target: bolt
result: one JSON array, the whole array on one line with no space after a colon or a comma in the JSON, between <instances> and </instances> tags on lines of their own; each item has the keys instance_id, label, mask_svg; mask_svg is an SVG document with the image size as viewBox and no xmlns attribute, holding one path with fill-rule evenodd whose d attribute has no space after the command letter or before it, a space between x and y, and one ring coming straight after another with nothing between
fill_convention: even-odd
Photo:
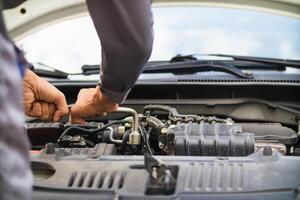
<instances>
[{"instance_id":1,"label":"bolt","mask_svg":"<svg viewBox=\"0 0 300 200\"><path fill-rule=\"evenodd\" d=\"M285 155L286 153L286 151L282 149L279 151L282 155Z\"/></svg>"},{"instance_id":2,"label":"bolt","mask_svg":"<svg viewBox=\"0 0 300 200\"><path fill-rule=\"evenodd\" d=\"M273 152L271 151L273 151L271 146L265 146L263 149L263 153L262 151L263 155L267 156L271 156Z\"/></svg>"}]
</instances>

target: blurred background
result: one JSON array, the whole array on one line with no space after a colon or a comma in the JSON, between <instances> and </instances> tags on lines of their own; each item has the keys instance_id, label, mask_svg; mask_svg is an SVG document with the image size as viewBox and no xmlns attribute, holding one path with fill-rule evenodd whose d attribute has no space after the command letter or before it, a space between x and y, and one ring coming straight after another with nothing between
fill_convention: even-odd
<instances>
[{"instance_id":1,"label":"blurred background","mask_svg":"<svg viewBox=\"0 0 300 200\"><path fill-rule=\"evenodd\" d=\"M178 54L211 53L231 54L264 57L294 59L300 59L300 20L289 17L266 12L252 11L234 8L201 7L199 6L163 6L163 7L153 7L154 23L154 32L155 36L154 45L154 49L150 61L163 60L168 60L172 57ZM25 50L27 58L32 62L40 62L70 73L81 72L81 66L85 64L99 64L101 61L101 46L91 19L88 15L75 18L56 23L35 32L16 42L18 46Z\"/></svg>"}]
</instances>

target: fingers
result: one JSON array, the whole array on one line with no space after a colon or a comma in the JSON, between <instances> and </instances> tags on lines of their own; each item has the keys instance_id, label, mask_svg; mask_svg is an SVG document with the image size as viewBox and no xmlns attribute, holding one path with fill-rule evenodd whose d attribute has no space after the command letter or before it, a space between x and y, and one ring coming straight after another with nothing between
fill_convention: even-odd
<instances>
[{"instance_id":1,"label":"fingers","mask_svg":"<svg viewBox=\"0 0 300 200\"><path fill-rule=\"evenodd\" d=\"M42 79L29 70L27 70L23 83L24 87L23 92L23 100L25 113L30 116L37 117L43 120L52 120L57 121L61 120L61 118L69 113L69 111L66 100L64 94L46 80Z\"/></svg>"},{"instance_id":2,"label":"fingers","mask_svg":"<svg viewBox=\"0 0 300 200\"><path fill-rule=\"evenodd\" d=\"M80 124L85 123L85 118L99 116L105 116L108 112L112 112L117 110L118 106L118 104L107 98L103 95L102 94L98 86L96 88L82 89L79 92L77 101L71 109L70 112L71 115L70 120L71 123L78 123Z\"/></svg>"},{"instance_id":3,"label":"fingers","mask_svg":"<svg viewBox=\"0 0 300 200\"><path fill-rule=\"evenodd\" d=\"M28 111L27 114L32 117L40 117L42 115L42 111L41 104L37 102L36 102L34 103L33 103L31 107Z\"/></svg>"},{"instance_id":4,"label":"fingers","mask_svg":"<svg viewBox=\"0 0 300 200\"><path fill-rule=\"evenodd\" d=\"M69 120L71 123L78 124L84 124L85 122L84 117L86 117L85 115L83 116L82 108L79 103L78 105L78 99L75 104L72 107L70 111L70 115Z\"/></svg>"},{"instance_id":5,"label":"fingers","mask_svg":"<svg viewBox=\"0 0 300 200\"><path fill-rule=\"evenodd\" d=\"M70 115L69 120L71 123L76 124L83 124L87 121L84 120L84 118L76 116L72 115L74 116Z\"/></svg>"},{"instance_id":6,"label":"fingers","mask_svg":"<svg viewBox=\"0 0 300 200\"><path fill-rule=\"evenodd\" d=\"M42 102L41 105L42 110L42 114L40 118L41 119L47 121L53 121L53 119L55 111L55 105L53 104L49 104L45 102Z\"/></svg>"},{"instance_id":7,"label":"fingers","mask_svg":"<svg viewBox=\"0 0 300 200\"><path fill-rule=\"evenodd\" d=\"M49 114L50 112L49 120L53 121L51 120L53 120L56 109L54 104L49 104Z\"/></svg>"},{"instance_id":8,"label":"fingers","mask_svg":"<svg viewBox=\"0 0 300 200\"><path fill-rule=\"evenodd\" d=\"M70 122L73 123L79 123L81 124L85 122L84 119L86 117L91 117L97 115L97 113L95 107L95 102L94 104L93 99L95 92L95 88L90 88L92 89L81 89L78 95L77 101L76 102L72 107L70 111L71 116L70 118Z\"/></svg>"},{"instance_id":9,"label":"fingers","mask_svg":"<svg viewBox=\"0 0 300 200\"><path fill-rule=\"evenodd\" d=\"M64 94L60 92L56 98L54 103L55 103L56 108L57 110L55 112L53 119L55 121L60 121L62 117L69 114L69 110L68 107Z\"/></svg>"},{"instance_id":10,"label":"fingers","mask_svg":"<svg viewBox=\"0 0 300 200\"><path fill-rule=\"evenodd\" d=\"M55 105L53 104L49 104L46 102L34 102L32 105L31 110L28 111L27 114L32 117L36 117L42 120L47 121L53 120L53 118L55 111Z\"/></svg>"},{"instance_id":11,"label":"fingers","mask_svg":"<svg viewBox=\"0 0 300 200\"><path fill-rule=\"evenodd\" d=\"M50 114L49 110L50 112L49 105L48 104L43 102L42 104L41 102L41 106L42 116L41 114L40 119L45 120L49 120Z\"/></svg>"},{"instance_id":12,"label":"fingers","mask_svg":"<svg viewBox=\"0 0 300 200\"><path fill-rule=\"evenodd\" d=\"M110 111L110 112L114 112L117 111L118 107L119 109L119 105L117 104L113 104L112 106L111 104Z\"/></svg>"},{"instance_id":13,"label":"fingers","mask_svg":"<svg viewBox=\"0 0 300 200\"><path fill-rule=\"evenodd\" d=\"M34 95L31 89L30 89L26 83L24 83L23 92L23 105L25 114L29 115L31 111L33 108L33 104L35 100Z\"/></svg>"}]
</instances>

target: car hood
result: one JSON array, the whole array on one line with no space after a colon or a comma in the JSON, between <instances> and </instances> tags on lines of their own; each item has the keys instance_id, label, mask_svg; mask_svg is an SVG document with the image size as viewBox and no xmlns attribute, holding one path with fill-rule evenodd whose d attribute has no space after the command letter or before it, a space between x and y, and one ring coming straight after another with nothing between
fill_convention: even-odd
<instances>
[{"instance_id":1,"label":"car hood","mask_svg":"<svg viewBox=\"0 0 300 200\"><path fill-rule=\"evenodd\" d=\"M71 18L82 15L87 15L88 13L85 0L52 0L47 2L39 0L29 0L15 8L4 11L4 16L7 24L7 28L11 36L15 40L20 39L30 33L61 20L66 20L66 18ZM221 7L238 8L268 12L271 12L283 15L292 16L290 17L300 18L300 0L254 0L248 1L226 0L153 0L153 6L187 5L196 6L206 6Z\"/></svg>"}]
</instances>

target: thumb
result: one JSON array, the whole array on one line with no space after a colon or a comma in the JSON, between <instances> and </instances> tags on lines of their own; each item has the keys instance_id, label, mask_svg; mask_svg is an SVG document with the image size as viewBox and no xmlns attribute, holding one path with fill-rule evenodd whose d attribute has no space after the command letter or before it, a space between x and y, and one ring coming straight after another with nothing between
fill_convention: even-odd
<instances>
[{"instance_id":1,"label":"thumb","mask_svg":"<svg viewBox=\"0 0 300 200\"><path fill-rule=\"evenodd\" d=\"M80 116L80 106L79 108L78 104L75 103L71 108L70 110L70 114L69 121L73 124L84 124L85 122L84 118Z\"/></svg>"},{"instance_id":2,"label":"thumb","mask_svg":"<svg viewBox=\"0 0 300 200\"><path fill-rule=\"evenodd\" d=\"M63 116L67 115L69 113L64 111L58 110L56 110L53 118L53 121L57 122L61 120Z\"/></svg>"},{"instance_id":3,"label":"thumb","mask_svg":"<svg viewBox=\"0 0 300 200\"><path fill-rule=\"evenodd\" d=\"M55 99L55 103L54 101L56 108L56 109L53 119L54 121L58 121L61 120L62 117L69 114L69 111L68 106L66 102L65 95L64 97L63 93L59 93L59 94Z\"/></svg>"}]
</instances>

